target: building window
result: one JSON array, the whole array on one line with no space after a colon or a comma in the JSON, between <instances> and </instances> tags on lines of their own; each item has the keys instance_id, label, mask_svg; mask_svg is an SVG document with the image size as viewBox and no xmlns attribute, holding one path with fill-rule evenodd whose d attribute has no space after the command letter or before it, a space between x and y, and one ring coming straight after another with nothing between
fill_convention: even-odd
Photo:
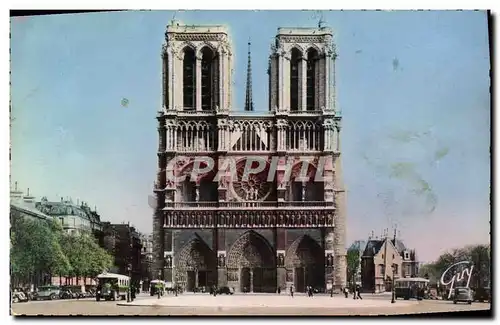
<instances>
[{"instance_id":1,"label":"building window","mask_svg":"<svg viewBox=\"0 0 500 325\"><path fill-rule=\"evenodd\" d=\"M386 276L385 275L385 270L384 265L380 264L382 265L379 265L379 275L382 277Z\"/></svg>"},{"instance_id":2,"label":"building window","mask_svg":"<svg viewBox=\"0 0 500 325\"><path fill-rule=\"evenodd\" d=\"M307 56L307 73L306 88L307 86L306 93L306 104L307 110L315 110L315 99L316 69L316 65L318 54L315 49L310 49Z\"/></svg>"},{"instance_id":3,"label":"building window","mask_svg":"<svg viewBox=\"0 0 500 325\"><path fill-rule=\"evenodd\" d=\"M405 251L404 254L404 259L407 260L409 259L409 253Z\"/></svg>"},{"instance_id":4,"label":"building window","mask_svg":"<svg viewBox=\"0 0 500 325\"><path fill-rule=\"evenodd\" d=\"M397 264L393 264L394 275L398 275L398 274L399 269L398 271L398 265Z\"/></svg>"},{"instance_id":5,"label":"building window","mask_svg":"<svg viewBox=\"0 0 500 325\"><path fill-rule=\"evenodd\" d=\"M299 71L301 58L302 56L299 50L294 47L291 52L290 69L290 111L297 111L299 108Z\"/></svg>"},{"instance_id":6,"label":"building window","mask_svg":"<svg viewBox=\"0 0 500 325\"><path fill-rule=\"evenodd\" d=\"M184 109L190 110L195 109L196 105L196 62L195 51L189 47L184 48L183 73L183 103Z\"/></svg>"},{"instance_id":7,"label":"building window","mask_svg":"<svg viewBox=\"0 0 500 325\"><path fill-rule=\"evenodd\" d=\"M214 76L213 69L213 63L215 59L215 56L211 49L207 47L202 48L201 76L201 80L202 106L202 110L211 110L213 101L213 80Z\"/></svg>"}]
</instances>

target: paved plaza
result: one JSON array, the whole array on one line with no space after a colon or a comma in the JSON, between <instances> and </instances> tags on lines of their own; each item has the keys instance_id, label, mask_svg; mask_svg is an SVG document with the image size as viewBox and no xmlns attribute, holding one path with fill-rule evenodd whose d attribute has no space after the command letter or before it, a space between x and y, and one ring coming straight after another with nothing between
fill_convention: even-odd
<instances>
[{"instance_id":1,"label":"paved plaza","mask_svg":"<svg viewBox=\"0 0 500 325\"><path fill-rule=\"evenodd\" d=\"M229 296L223 295L214 297L207 294L182 294L177 297L173 296L167 296L160 299L153 298L148 295L142 295L132 303L105 301L97 302L93 299L44 301L38 301L13 304L11 309L13 315L44 315L48 316L87 315L131 316L136 315L190 316L194 315L225 316L233 315L266 316L312 316L371 315L393 315L460 311L489 310L492 306L487 303L459 304L455 305L450 301L438 301L434 300L412 301L397 300L396 304L391 304L389 296L366 295L363 300L356 300L339 296L317 295L313 297L308 297L304 295L297 295L293 298L288 295L273 295L245 294Z\"/></svg>"},{"instance_id":2,"label":"paved plaza","mask_svg":"<svg viewBox=\"0 0 500 325\"><path fill-rule=\"evenodd\" d=\"M390 296L385 299L368 299L369 296L362 300L342 297L336 294L333 298L328 295L315 295L312 297L302 294L295 294L294 297L284 294L280 295L260 294L219 295L214 297L206 294L184 294L177 296L166 296L159 299L156 297L145 299L137 300L131 303L119 303L120 306L132 306L171 307L193 307L224 308L228 309L235 308L257 308L261 307L276 308L324 308L328 309L337 308L398 308L405 307L419 303L416 301L407 301L401 300L396 303L392 304L390 300Z\"/></svg>"}]
</instances>

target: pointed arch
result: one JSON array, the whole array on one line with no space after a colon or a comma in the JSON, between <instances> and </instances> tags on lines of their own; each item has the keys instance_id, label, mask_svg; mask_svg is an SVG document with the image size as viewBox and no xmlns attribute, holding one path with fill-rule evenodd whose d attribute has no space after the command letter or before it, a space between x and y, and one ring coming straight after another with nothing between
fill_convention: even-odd
<instances>
[{"instance_id":1,"label":"pointed arch","mask_svg":"<svg viewBox=\"0 0 500 325\"><path fill-rule=\"evenodd\" d=\"M320 181L315 181L317 170L317 166L312 162L304 161L300 161L293 165L290 177L291 181L288 190L288 195L291 201L324 201L324 182ZM302 174L302 167L305 163L307 166L307 171L305 175Z\"/></svg>"},{"instance_id":2,"label":"pointed arch","mask_svg":"<svg viewBox=\"0 0 500 325\"><path fill-rule=\"evenodd\" d=\"M304 267L308 265L324 266L324 251L318 243L318 242L308 235L302 235L294 241L286 251L285 262L285 267L287 268Z\"/></svg>"},{"instance_id":3,"label":"pointed arch","mask_svg":"<svg viewBox=\"0 0 500 325\"><path fill-rule=\"evenodd\" d=\"M307 56L311 50L316 50L317 54L320 55L321 55L323 51L315 44L313 43L309 43L305 48L304 54L307 58Z\"/></svg>"},{"instance_id":4,"label":"pointed arch","mask_svg":"<svg viewBox=\"0 0 500 325\"><path fill-rule=\"evenodd\" d=\"M303 47L297 43L293 43L290 47L288 52L291 57L292 53L292 52L294 49L298 51L299 52L301 57L304 56L305 52Z\"/></svg>"},{"instance_id":5,"label":"pointed arch","mask_svg":"<svg viewBox=\"0 0 500 325\"><path fill-rule=\"evenodd\" d=\"M196 49L197 49L196 45L191 42L187 41L186 41L182 43L177 47L180 49L179 52L180 53L184 54L186 50L190 49L194 51L196 54Z\"/></svg>"},{"instance_id":6,"label":"pointed arch","mask_svg":"<svg viewBox=\"0 0 500 325\"><path fill-rule=\"evenodd\" d=\"M182 49L183 65L183 103L184 109L188 110L192 110L196 108L196 48L190 43L186 43Z\"/></svg>"},{"instance_id":7,"label":"pointed arch","mask_svg":"<svg viewBox=\"0 0 500 325\"><path fill-rule=\"evenodd\" d=\"M231 247L228 254L227 263L228 268L235 269L243 267L249 267L254 268L259 267L274 268L276 265L276 260L274 251L268 241L261 235L252 230L249 230L239 237Z\"/></svg>"},{"instance_id":8,"label":"pointed arch","mask_svg":"<svg viewBox=\"0 0 500 325\"><path fill-rule=\"evenodd\" d=\"M210 42L204 41L203 43L199 44L197 48L196 49L196 56L198 57L202 57L203 53L203 51L207 48L212 52L213 56L216 56L218 53L218 49Z\"/></svg>"},{"instance_id":9,"label":"pointed arch","mask_svg":"<svg viewBox=\"0 0 500 325\"><path fill-rule=\"evenodd\" d=\"M196 269L203 270L207 270L216 268L216 255L213 251L198 234L195 234L182 248L175 256L174 261L175 265L178 270L186 271Z\"/></svg>"},{"instance_id":10,"label":"pointed arch","mask_svg":"<svg viewBox=\"0 0 500 325\"><path fill-rule=\"evenodd\" d=\"M302 76L303 53L304 53L302 49L297 45L293 45L290 50L290 72L289 76L290 80L290 111L296 111L300 110L301 81L304 76Z\"/></svg>"},{"instance_id":11,"label":"pointed arch","mask_svg":"<svg viewBox=\"0 0 500 325\"><path fill-rule=\"evenodd\" d=\"M313 288L324 289L325 281L325 267L324 250L315 240L308 235L303 235L295 240L286 252L285 261L285 266L287 270L287 273L291 273L294 285L298 293L305 291L307 286L312 286Z\"/></svg>"}]
</instances>

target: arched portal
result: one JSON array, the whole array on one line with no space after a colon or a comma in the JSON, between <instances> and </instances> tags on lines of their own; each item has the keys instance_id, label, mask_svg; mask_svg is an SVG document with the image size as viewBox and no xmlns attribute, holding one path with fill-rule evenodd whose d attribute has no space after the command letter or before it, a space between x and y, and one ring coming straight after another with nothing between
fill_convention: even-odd
<instances>
[{"instance_id":1,"label":"arched portal","mask_svg":"<svg viewBox=\"0 0 500 325\"><path fill-rule=\"evenodd\" d=\"M217 270L216 255L201 238L196 235L196 236L186 243L180 251L174 258L176 283L182 286L187 291L193 291L193 289L203 287L208 287L216 284Z\"/></svg>"},{"instance_id":2,"label":"arched portal","mask_svg":"<svg viewBox=\"0 0 500 325\"><path fill-rule=\"evenodd\" d=\"M294 286L297 292L305 292L305 289L308 285L324 291L325 281L324 258L324 251L317 242L308 235L304 235L295 240L286 252L285 265L288 271L293 271L293 280Z\"/></svg>"},{"instance_id":3,"label":"arched portal","mask_svg":"<svg viewBox=\"0 0 500 325\"><path fill-rule=\"evenodd\" d=\"M271 247L265 238L253 231L249 231L245 233L234 243L229 252L227 261L228 273L228 285L239 289L243 292L275 292L276 288L276 266L275 255Z\"/></svg>"}]
</instances>

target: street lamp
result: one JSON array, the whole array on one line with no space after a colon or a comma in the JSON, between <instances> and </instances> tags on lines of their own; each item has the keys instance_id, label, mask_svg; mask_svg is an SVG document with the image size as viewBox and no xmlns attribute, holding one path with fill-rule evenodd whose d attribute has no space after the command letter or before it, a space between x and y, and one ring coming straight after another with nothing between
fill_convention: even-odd
<instances>
[{"instance_id":1,"label":"street lamp","mask_svg":"<svg viewBox=\"0 0 500 325\"><path fill-rule=\"evenodd\" d=\"M394 277L395 273L395 268L397 267L394 263L392 266L392 286L391 284L392 298L391 303L395 303L395 290L394 285L395 287L395 281Z\"/></svg>"},{"instance_id":2,"label":"street lamp","mask_svg":"<svg viewBox=\"0 0 500 325\"><path fill-rule=\"evenodd\" d=\"M156 287L157 293L157 298L160 299L161 293L160 286L158 285L157 289ZM158 280L162 279L161 278L161 269L159 269L158 272Z\"/></svg>"},{"instance_id":3,"label":"street lamp","mask_svg":"<svg viewBox=\"0 0 500 325\"><path fill-rule=\"evenodd\" d=\"M131 272L132 268L131 264L128 264L127 269L129 277L129 285L127 289L127 302L131 302Z\"/></svg>"}]
</instances>

